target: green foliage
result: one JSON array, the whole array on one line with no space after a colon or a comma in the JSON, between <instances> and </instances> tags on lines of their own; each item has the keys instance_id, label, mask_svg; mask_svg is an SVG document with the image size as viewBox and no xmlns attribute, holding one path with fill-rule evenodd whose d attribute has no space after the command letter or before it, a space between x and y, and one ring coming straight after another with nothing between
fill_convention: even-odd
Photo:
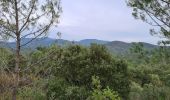
<instances>
[{"instance_id":1,"label":"green foliage","mask_svg":"<svg viewBox=\"0 0 170 100\"><path fill-rule=\"evenodd\" d=\"M66 81L60 78L57 78L52 80L48 83L48 87L47 96L48 100L57 100L55 99L64 100L68 100L72 99L77 100L84 100L86 99L88 95L88 91L83 87L74 86L70 86Z\"/></svg>"},{"instance_id":2,"label":"green foliage","mask_svg":"<svg viewBox=\"0 0 170 100\"><path fill-rule=\"evenodd\" d=\"M95 44L93 44L88 48L87 48L77 45L72 45L65 47L52 46L51 48L43 48L39 49L31 55L32 57L32 62L36 61L37 59L41 59L47 57L45 56L51 54L50 57L42 62L40 62L36 68L32 69L34 73L35 71L40 77L53 76L63 78L68 87L73 86L73 88L69 88L74 92L79 90L83 91L83 89L77 89L77 87L79 88L83 88L87 91L90 91L92 88L91 81L91 77L95 75L99 76L101 81L101 85L104 87L108 86L119 93L121 97L126 98L128 97L129 89L129 79L128 81L129 76L128 72L127 65L123 60L113 58L111 55L104 46ZM88 92L84 92L85 94L81 93L83 97L87 97ZM55 94L56 92L57 94L55 95L59 95L56 90ZM63 88L63 91L67 90L66 89ZM57 89L57 90L62 91L61 89ZM58 83L54 82L54 83L59 84L61 83ZM55 86L56 85L52 85L51 87ZM51 93L48 94L52 94L52 91ZM57 87L58 88L62 86Z\"/></svg>"},{"instance_id":3,"label":"green foliage","mask_svg":"<svg viewBox=\"0 0 170 100\"><path fill-rule=\"evenodd\" d=\"M70 46L69 47L64 49L62 53L61 59L59 63L60 63L60 67L56 73L57 73L57 76L60 76L64 78L69 84L73 84L77 86L84 86L88 88L89 89L91 89L91 77L95 75L100 77L101 83L101 85L105 87L108 86L116 91L124 98L125 98L128 96L129 90L129 82L128 77L129 77L127 68L127 64L123 61L114 59L106 49L105 47L100 45L92 44L89 48L89 49L76 45Z\"/></svg>"},{"instance_id":4,"label":"green foliage","mask_svg":"<svg viewBox=\"0 0 170 100\"><path fill-rule=\"evenodd\" d=\"M135 82L131 82L131 89L129 95L129 99L132 100L142 100L142 93L143 89L140 84L139 84Z\"/></svg>"},{"instance_id":5,"label":"green foliage","mask_svg":"<svg viewBox=\"0 0 170 100\"><path fill-rule=\"evenodd\" d=\"M2 48L0 48L0 70L7 70L5 69L9 67L7 65L9 60L8 58L11 54L11 53L8 49Z\"/></svg>"},{"instance_id":6,"label":"green foliage","mask_svg":"<svg viewBox=\"0 0 170 100\"><path fill-rule=\"evenodd\" d=\"M170 1L168 0L128 0L128 5L133 8L133 12L132 14L135 18L140 19L145 22L153 26L157 26L156 28L156 30L158 26L160 28L160 32L157 32L153 29L150 30L151 34L155 34L159 33L164 36L168 39L169 39L170 33L170 17L169 19L170 13L170 6L169 8ZM163 43L165 43L164 41Z\"/></svg>"},{"instance_id":7,"label":"green foliage","mask_svg":"<svg viewBox=\"0 0 170 100\"><path fill-rule=\"evenodd\" d=\"M149 57L149 50L147 50L145 49L143 44L139 42L140 43L132 43L132 45L130 49L130 52L132 59L131 63L132 62L135 64L141 64L148 63L149 59L148 61ZM137 60L134 60L135 59Z\"/></svg>"},{"instance_id":8,"label":"green foliage","mask_svg":"<svg viewBox=\"0 0 170 100\"><path fill-rule=\"evenodd\" d=\"M22 100L28 99L35 100L41 100L45 99L50 100L87 100L118 100L122 99L137 100L169 100L170 90L170 81L169 83L170 76L169 47L161 47L154 50L150 51L145 50L142 45L138 44L134 44L131 50L131 55L129 55L129 58L119 59L122 57L115 57L111 55L103 45L92 44L91 46L87 47L76 45L72 45L64 47L56 46L54 45L48 48L40 47L28 55L24 55L22 66L27 66L31 65L28 71L21 73L21 78L25 76L30 78L31 82L19 90L17 97ZM1 86L3 90L8 89L4 86L8 86L10 87L12 76L8 71L5 72L8 76L5 81L2 75L1 80ZM13 64L14 55L11 55L8 50L3 49L5 53L4 57L10 69ZM0 91L3 98L11 93L6 91ZM2 56L3 54L1 51L0 53ZM42 60L41 61L37 63L38 60Z\"/></svg>"},{"instance_id":9,"label":"green foliage","mask_svg":"<svg viewBox=\"0 0 170 100\"><path fill-rule=\"evenodd\" d=\"M18 99L21 100L47 100L45 99L46 97L46 96L44 92L40 89L35 88L37 87L30 88L32 87L25 87L19 90L19 92Z\"/></svg>"},{"instance_id":10,"label":"green foliage","mask_svg":"<svg viewBox=\"0 0 170 100\"><path fill-rule=\"evenodd\" d=\"M4 48L0 48L0 70L13 71L14 71L15 63L15 56L12 52L11 50ZM27 59L26 60L25 56L21 55L20 56L21 59L20 64L22 70L26 65Z\"/></svg>"},{"instance_id":11,"label":"green foliage","mask_svg":"<svg viewBox=\"0 0 170 100\"><path fill-rule=\"evenodd\" d=\"M85 100L89 94L89 90L88 92L84 87L73 86L71 86L66 89L66 94L67 100L69 99L80 100Z\"/></svg>"},{"instance_id":12,"label":"green foliage","mask_svg":"<svg viewBox=\"0 0 170 100\"><path fill-rule=\"evenodd\" d=\"M136 100L169 100L169 94L170 92L168 92L170 88L168 84L169 67L170 63L169 62L169 49L166 47L159 47L161 48L157 48L154 50L150 51L150 53L139 59L139 58L134 59L130 62L135 62L142 61L147 58L147 63L145 62L135 63L131 63L131 67L129 68L130 72L131 80L132 80L131 89L129 95L129 99L131 100L135 99ZM136 53L140 55L140 52Z\"/></svg>"},{"instance_id":13,"label":"green foliage","mask_svg":"<svg viewBox=\"0 0 170 100\"><path fill-rule=\"evenodd\" d=\"M169 100L170 98L169 88L167 87L158 87L152 85L152 84L148 84L144 86L143 95L143 100Z\"/></svg>"},{"instance_id":14,"label":"green foliage","mask_svg":"<svg viewBox=\"0 0 170 100\"><path fill-rule=\"evenodd\" d=\"M14 71L15 65L15 55L12 54L8 56L8 61L7 65L10 70L13 71ZM25 69L25 68L27 64L27 60L25 56L21 55L20 56L20 60L21 58L20 63L20 69Z\"/></svg>"},{"instance_id":15,"label":"green foliage","mask_svg":"<svg viewBox=\"0 0 170 100\"><path fill-rule=\"evenodd\" d=\"M94 86L92 93L92 96L89 97L88 100L120 100L120 98L116 92L111 90L108 86L106 89L102 89L102 85L101 87L99 77L97 77L93 76L92 79L92 83Z\"/></svg>"},{"instance_id":16,"label":"green foliage","mask_svg":"<svg viewBox=\"0 0 170 100\"><path fill-rule=\"evenodd\" d=\"M170 52L169 47L163 46L160 47L152 51L151 62L151 63L165 65L169 64L170 56Z\"/></svg>"},{"instance_id":17,"label":"green foliage","mask_svg":"<svg viewBox=\"0 0 170 100\"><path fill-rule=\"evenodd\" d=\"M169 90L170 88L165 86L155 86L152 84L145 84L144 87L142 87L138 84L133 82L132 86L131 87L131 91L129 95L130 100L135 100L133 99L138 100L169 100L170 98L169 93L170 95Z\"/></svg>"},{"instance_id":18,"label":"green foliage","mask_svg":"<svg viewBox=\"0 0 170 100\"><path fill-rule=\"evenodd\" d=\"M137 59L142 59L147 53L147 52L144 48L143 44L139 42L140 43L133 43L131 49L130 47L130 52L133 53L137 54L139 58Z\"/></svg>"},{"instance_id":19,"label":"green foliage","mask_svg":"<svg viewBox=\"0 0 170 100\"><path fill-rule=\"evenodd\" d=\"M47 96L48 100L54 100L58 98L62 99L65 98L65 97L64 93L65 95L65 90L67 87L66 82L62 79L54 79L56 80L52 80L48 83L48 87Z\"/></svg>"}]
</instances>

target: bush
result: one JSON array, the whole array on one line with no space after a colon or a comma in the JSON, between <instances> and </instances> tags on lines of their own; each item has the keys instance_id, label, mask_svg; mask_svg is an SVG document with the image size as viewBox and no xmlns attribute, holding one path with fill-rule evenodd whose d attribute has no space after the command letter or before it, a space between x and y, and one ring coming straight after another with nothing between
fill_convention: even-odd
<instances>
[{"instance_id":1,"label":"bush","mask_svg":"<svg viewBox=\"0 0 170 100\"><path fill-rule=\"evenodd\" d=\"M46 96L44 92L42 92L44 91L40 89L35 87L24 87L20 89L18 95L18 99L21 100L46 100Z\"/></svg>"},{"instance_id":2,"label":"bush","mask_svg":"<svg viewBox=\"0 0 170 100\"><path fill-rule=\"evenodd\" d=\"M58 71L56 76L60 76L64 78L68 83L79 87L85 87L89 90L91 90L92 89L91 84L91 77L95 75L100 77L101 84L103 87L107 87L108 86L119 93L121 97L126 98L128 97L129 91L129 76L127 68L127 64L122 60L112 58L111 54L110 54L104 46L100 45L92 44L88 49L77 45L69 46L70 47L64 49L60 62L60 68Z\"/></svg>"},{"instance_id":3,"label":"bush","mask_svg":"<svg viewBox=\"0 0 170 100\"><path fill-rule=\"evenodd\" d=\"M67 83L66 82L64 79L58 78L56 78L52 80L48 83L48 87L47 96L48 100L57 100L55 99L64 100L85 100L88 96L88 92L84 87L72 86L71 86Z\"/></svg>"},{"instance_id":4,"label":"bush","mask_svg":"<svg viewBox=\"0 0 170 100\"><path fill-rule=\"evenodd\" d=\"M120 98L117 93L118 92L116 92L112 90L108 87L106 89L102 89L102 85L101 87L99 77L97 77L93 76L92 79L92 83L94 86L92 93L92 95L87 99L90 100L120 100Z\"/></svg>"}]
</instances>

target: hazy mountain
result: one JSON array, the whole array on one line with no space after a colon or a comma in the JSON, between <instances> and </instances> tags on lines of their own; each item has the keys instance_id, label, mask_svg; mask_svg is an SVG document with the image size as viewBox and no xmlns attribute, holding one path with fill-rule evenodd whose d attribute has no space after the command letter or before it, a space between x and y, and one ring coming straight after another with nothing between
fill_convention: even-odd
<instances>
[{"instance_id":1,"label":"hazy mountain","mask_svg":"<svg viewBox=\"0 0 170 100\"><path fill-rule=\"evenodd\" d=\"M110 51L114 53L119 53L123 54L127 52L128 52L128 51L132 45L132 43L128 43L120 41L115 41L109 42L111 41L106 41L94 39L86 39L79 41L71 41L60 39L52 39L47 37L45 38L39 38L35 39L31 38L25 38L21 40L21 44L24 45L24 49L29 48L34 49L39 46L43 46L47 47L53 44L57 44L62 46L65 45L73 44L77 44L85 46L90 46L91 43L101 44L106 46L109 50ZM15 48L15 42L0 42L0 47L10 47ZM142 43L146 49L152 49L158 47L155 45L143 42ZM26 44L28 45L25 45Z\"/></svg>"},{"instance_id":2,"label":"hazy mountain","mask_svg":"<svg viewBox=\"0 0 170 100\"><path fill-rule=\"evenodd\" d=\"M90 46L91 43L104 44L108 43L109 41L100 40L94 39L85 39L77 42L79 43L79 44L87 46Z\"/></svg>"},{"instance_id":3,"label":"hazy mountain","mask_svg":"<svg viewBox=\"0 0 170 100\"><path fill-rule=\"evenodd\" d=\"M35 38L37 39L31 38L25 38L21 39L21 46L24 48L30 48L34 49L40 46L44 46L47 47L53 44L64 45L68 43L72 43L71 42L67 40L57 39L58 40L46 37L44 38ZM16 43L14 42L0 42L0 46L3 47L10 47L15 48Z\"/></svg>"},{"instance_id":4,"label":"hazy mountain","mask_svg":"<svg viewBox=\"0 0 170 100\"><path fill-rule=\"evenodd\" d=\"M115 53L124 54L129 52L129 50L131 47L133 43L132 41L132 43L128 43L120 41L111 41L113 42L109 42L106 44L105 45L109 50L110 51L113 53ZM143 45L145 49L149 50L159 47L157 45L149 44L150 43L141 42Z\"/></svg>"},{"instance_id":5,"label":"hazy mountain","mask_svg":"<svg viewBox=\"0 0 170 100\"><path fill-rule=\"evenodd\" d=\"M123 53L127 52L130 48L131 47L131 43L128 43L120 41L114 41L110 42L104 45L110 50L108 51L110 51L114 53Z\"/></svg>"}]
</instances>

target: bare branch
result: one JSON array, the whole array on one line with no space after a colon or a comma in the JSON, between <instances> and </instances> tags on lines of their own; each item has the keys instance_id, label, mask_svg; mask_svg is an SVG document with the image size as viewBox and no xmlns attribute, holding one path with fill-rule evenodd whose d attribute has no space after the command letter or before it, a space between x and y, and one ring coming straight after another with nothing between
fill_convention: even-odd
<instances>
[{"instance_id":1,"label":"bare branch","mask_svg":"<svg viewBox=\"0 0 170 100\"><path fill-rule=\"evenodd\" d=\"M30 43L34 40L40 36L49 29L52 24L52 21L49 25L44 28L42 32L41 32L36 36L26 43L21 45L20 47L21 47L25 46ZM33 33L31 33L31 34L35 34ZM40 29L40 31L41 31L41 30ZM35 33L36 34L36 31Z\"/></svg>"},{"instance_id":2,"label":"bare branch","mask_svg":"<svg viewBox=\"0 0 170 100\"><path fill-rule=\"evenodd\" d=\"M20 33L29 21L31 15L33 11L35 4L35 0L34 0L33 4L31 8L31 10L28 14L27 18L25 22L21 27L19 31Z\"/></svg>"},{"instance_id":3,"label":"bare branch","mask_svg":"<svg viewBox=\"0 0 170 100\"><path fill-rule=\"evenodd\" d=\"M164 0L160 0L163 2L168 4L169 6L170 4L170 2Z\"/></svg>"}]
</instances>

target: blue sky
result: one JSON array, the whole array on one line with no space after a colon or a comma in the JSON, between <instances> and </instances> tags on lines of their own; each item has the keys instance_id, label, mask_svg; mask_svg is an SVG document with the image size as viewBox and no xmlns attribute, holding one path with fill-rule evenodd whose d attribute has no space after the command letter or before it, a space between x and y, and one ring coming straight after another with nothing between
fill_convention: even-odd
<instances>
[{"instance_id":1,"label":"blue sky","mask_svg":"<svg viewBox=\"0 0 170 100\"><path fill-rule=\"evenodd\" d=\"M149 30L151 27L147 24L139 20L135 20L131 14L132 10L131 8L127 7L125 0L61 0L62 2L63 13L61 15L60 19L60 23L57 28L52 30L50 36L50 37L54 37L56 36L55 32L60 31L62 34L62 39L72 40L93 39L107 40L111 41L118 40L128 42L137 41L141 41L156 44L158 40L161 40L157 37L149 35Z\"/></svg>"}]
</instances>

